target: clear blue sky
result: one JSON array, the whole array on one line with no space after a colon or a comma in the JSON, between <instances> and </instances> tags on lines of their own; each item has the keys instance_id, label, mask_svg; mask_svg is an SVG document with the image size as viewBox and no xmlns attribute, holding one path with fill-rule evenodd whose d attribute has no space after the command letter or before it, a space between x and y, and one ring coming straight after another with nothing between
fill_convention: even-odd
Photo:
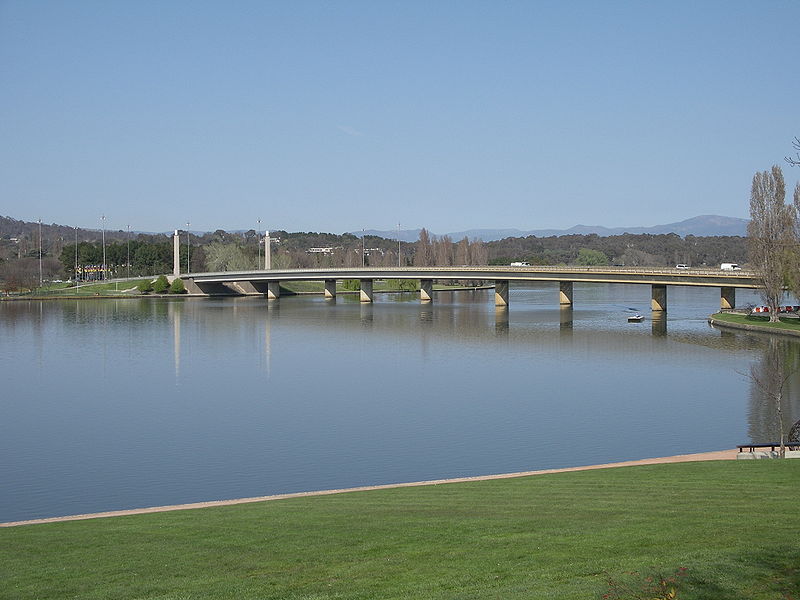
<instances>
[{"instance_id":1,"label":"clear blue sky","mask_svg":"<svg viewBox=\"0 0 800 600\"><path fill-rule=\"evenodd\" d=\"M426 227L440 233L475 228L564 228L578 223L611 226L656 225L707 213L747 218L751 176L777 163L783 165L789 196L800 173L783 162L800 130L800 78L798 72L800 1L609 2L329 1L70 1L0 0L0 216L97 228L104 212L108 228L159 231L185 227L188 218L193 230L254 228L259 217L265 229L332 231Z\"/></svg>"}]
</instances>

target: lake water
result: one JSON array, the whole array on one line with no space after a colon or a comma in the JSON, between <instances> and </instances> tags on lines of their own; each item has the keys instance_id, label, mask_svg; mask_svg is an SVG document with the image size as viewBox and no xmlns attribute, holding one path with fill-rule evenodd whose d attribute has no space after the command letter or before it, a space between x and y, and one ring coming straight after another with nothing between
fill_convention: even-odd
<instances>
[{"instance_id":1,"label":"lake water","mask_svg":"<svg viewBox=\"0 0 800 600\"><path fill-rule=\"evenodd\" d=\"M763 363L775 338L710 328L705 318L719 307L719 290L670 287L668 319L650 321L649 286L575 284L575 309L560 310L555 285L512 287L509 310L496 310L492 290L438 293L434 304L421 305L415 294L377 295L374 305L361 305L355 298L285 297L272 303L260 298L218 299L129 299L0 303L0 365L3 379L0 404L0 521L293 492L562 467L731 448L737 444L775 439L774 412L761 400L747 372ZM789 393L787 424L800 417L797 395ZM631 308L647 316L642 324L627 323ZM780 353L797 353L797 342L780 341ZM739 290L736 304L758 301L755 296ZM795 377L788 388L800 389Z\"/></svg>"}]
</instances>

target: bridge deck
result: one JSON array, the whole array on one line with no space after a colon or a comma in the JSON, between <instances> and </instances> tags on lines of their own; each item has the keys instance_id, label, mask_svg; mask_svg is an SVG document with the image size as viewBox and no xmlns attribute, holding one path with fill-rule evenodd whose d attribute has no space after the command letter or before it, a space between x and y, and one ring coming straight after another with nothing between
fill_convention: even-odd
<instances>
[{"instance_id":1,"label":"bridge deck","mask_svg":"<svg viewBox=\"0 0 800 600\"><path fill-rule=\"evenodd\" d=\"M197 282L216 283L286 281L309 281L353 279L463 279L486 280L576 282L601 283L619 283L713 287L758 288L759 284L756 274L750 271L723 271L719 269L697 269L601 267L532 266L527 267L487 266L466 266L462 267L388 267L291 269L206 273L192 273L181 276Z\"/></svg>"}]
</instances>

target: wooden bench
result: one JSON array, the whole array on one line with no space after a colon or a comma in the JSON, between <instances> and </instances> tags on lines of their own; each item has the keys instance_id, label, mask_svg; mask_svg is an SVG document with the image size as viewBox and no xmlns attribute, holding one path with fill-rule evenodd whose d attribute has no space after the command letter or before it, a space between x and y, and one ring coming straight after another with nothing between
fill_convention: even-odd
<instances>
[{"instance_id":1,"label":"wooden bench","mask_svg":"<svg viewBox=\"0 0 800 600\"><path fill-rule=\"evenodd\" d=\"M776 443L756 444L746 444L737 446L739 453L744 452L746 448L748 452L753 452L757 449L770 448L771 452L780 449L780 442ZM800 450L800 442L785 442L784 447L788 450Z\"/></svg>"}]
</instances>

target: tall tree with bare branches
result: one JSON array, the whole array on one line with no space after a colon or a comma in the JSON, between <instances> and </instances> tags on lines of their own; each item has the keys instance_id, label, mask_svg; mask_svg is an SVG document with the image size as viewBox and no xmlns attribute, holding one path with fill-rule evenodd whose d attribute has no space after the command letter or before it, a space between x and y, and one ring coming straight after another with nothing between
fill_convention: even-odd
<instances>
[{"instance_id":1,"label":"tall tree with bare branches","mask_svg":"<svg viewBox=\"0 0 800 600\"><path fill-rule=\"evenodd\" d=\"M794 158L790 156L785 157L785 160L792 166L800 166L800 137L795 137L794 142L793 140L792 145L796 152Z\"/></svg>"},{"instance_id":2,"label":"tall tree with bare branches","mask_svg":"<svg viewBox=\"0 0 800 600\"><path fill-rule=\"evenodd\" d=\"M418 240L415 244L414 263L415 266L431 266L433 263L433 254L432 243L428 232L424 227L420 231Z\"/></svg>"},{"instance_id":3,"label":"tall tree with bare branches","mask_svg":"<svg viewBox=\"0 0 800 600\"><path fill-rule=\"evenodd\" d=\"M795 248L796 211L794 206L785 205L785 184L780 166L774 165L770 171L758 172L753 177L750 202L750 221L748 225L748 246L749 260L761 279L761 293L765 303L769 308L770 322L778 322L778 311L783 295L784 287L790 274Z\"/></svg>"}]
</instances>

